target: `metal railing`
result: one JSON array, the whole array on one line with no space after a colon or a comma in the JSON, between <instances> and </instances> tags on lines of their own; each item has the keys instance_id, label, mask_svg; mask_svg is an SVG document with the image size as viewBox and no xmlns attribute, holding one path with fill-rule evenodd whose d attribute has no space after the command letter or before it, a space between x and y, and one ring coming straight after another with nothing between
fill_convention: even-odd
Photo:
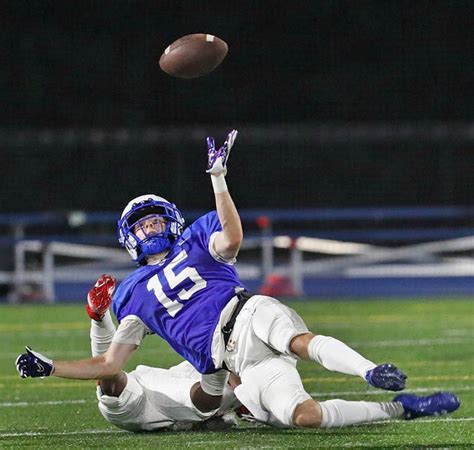
<instances>
[{"instance_id":1,"label":"metal railing","mask_svg":"<svg viewBox=\"0 0 474 450\"><path fill-rule=\"evenodd\" d=\"M367 244L306 237L292 238L284 235L276 236L264 236L244 240L241 251L260 249L262 259L257 263L245 262L238 263L238 271L243 280L264 280L272 274L288 277L295 292L304 294L304 277L338 276L363 277L371 276L388 277L403 277L430 276L435 277L474 276L474 260L473 256L455 257L454 254L474 251L474 236L405 246L398 248L387 248ZM126 277L132 269L128 255L123 250L71 243L31 241L19 241L15 246L15 267L11 277L15 293L9 298L12 303L20 301L22 288L26 282L40 285L45 301L50 302L56 301L55 283L92 283L102 272L111 270L116 278L120 280ZM35 253L41 255L41 267L37 269L28 269L26 262L28 253ZM58 256L73 258L88 263L59 265L55 263ZM275 264L274 255L275 248L289 251L286 261ZM305 260L305 256L326 255L325 259ZM98 261L100 266L96 267Z\"/></svg>"}]
</instances>

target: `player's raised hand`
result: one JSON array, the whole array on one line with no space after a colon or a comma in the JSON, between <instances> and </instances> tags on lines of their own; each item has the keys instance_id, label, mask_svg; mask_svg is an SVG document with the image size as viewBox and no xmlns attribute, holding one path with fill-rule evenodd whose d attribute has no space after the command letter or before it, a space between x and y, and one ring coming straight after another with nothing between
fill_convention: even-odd
<instances>
[{"instance_id":1,"label":"player's raised hand","mask_svg":"<svg viewBox=\"0 0 474 450\"><path fill-rule=\"evenodd\" d=\"M227 172L227 168L226 164L229 157L230 151L234 143L238 133L238 131L234 129L228 135L226 140L222 146L216 151L214 137L207 137L208 155L208 163L206 172L210 174L218 175L222 173L225 176Z\"/></svg>"},{"instance_id":2,"label":"player's raised hand","mask_svg":"<svg viewBox=\"0 0 474 450\"><path fill-rule=\"evenodd\" d=\"M54 371L54 366L53 361L40 353L33 351L30 347L26 346L26 353L19 355L16 361L16 368L22 378L31 377L46 377L51 375Z\"/></svg>"},{"instance_id":3,"label":"player's raised hand","mask_svg":"<svg viewBox=\"0 0 474 450\"><path fill-rule=\"evenodd\" d=\"M97 281L88 293L87 298L86 310L90 318L97 321L101 320L108 309L112 301L112 296L115 290L116 284L116 280L110 275L103 274Z\"/></svg>"}]
</instances>

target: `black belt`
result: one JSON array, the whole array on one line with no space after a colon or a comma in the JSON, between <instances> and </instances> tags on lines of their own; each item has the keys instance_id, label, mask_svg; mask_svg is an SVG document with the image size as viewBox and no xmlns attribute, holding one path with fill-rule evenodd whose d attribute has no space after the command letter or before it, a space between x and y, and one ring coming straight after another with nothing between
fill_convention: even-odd
<instances>
[{"instance_id":1,"label":"black belt","mask_svg":"<svg viewBox=\"0 0 474 450\"><path fill-rule=\"evenodd\" d=\"M225 346L227 346L229 339L234 327L236 319L241 310L248 299L254 295L246 291L242 291L237 294L238 301L233 310L229 320L228 321L221 330L223 334Z\"/></svg>"}]
</instances>

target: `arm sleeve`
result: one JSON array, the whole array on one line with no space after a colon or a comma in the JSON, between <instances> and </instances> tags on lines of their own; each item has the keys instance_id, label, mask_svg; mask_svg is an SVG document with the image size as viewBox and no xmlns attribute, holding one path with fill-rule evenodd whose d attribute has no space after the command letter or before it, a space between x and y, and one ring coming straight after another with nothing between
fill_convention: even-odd
<instances>
[{"instance_id":1,"label":"arm sleeve","mask_svg":"<svg viewBox=\"0 0 474 450\"><path fill-rule=\"evenodd\" d=\"M112 342L123 344L132 344L140 346L144 338L148 334L152 334L151 330L145 325L139 317L132 315L125 317L120 323L113 337Z\"/></svg>"}]
</instances>

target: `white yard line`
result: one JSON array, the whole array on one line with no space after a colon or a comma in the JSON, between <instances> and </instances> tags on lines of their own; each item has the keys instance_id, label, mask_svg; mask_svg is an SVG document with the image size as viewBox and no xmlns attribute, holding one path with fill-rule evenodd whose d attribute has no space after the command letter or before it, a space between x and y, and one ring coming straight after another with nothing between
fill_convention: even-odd
<instances>
[{"instance_id":1,"label":"white yard line","mask_svg":"<svg viewBox=\"0 0 474 450\"><path fill-rule=\"evenodd\" d=\"M76 399L78 400L68 400L48 401L26 402L27 401L11 402L1 402L0 407L19 407L42 406L59 406L73 404L83 404L95 402L97 401L95 400Z\"/></svg>"},{"instance_id":2,"label":"white yard line","mask_svg":"<svg viewBox=\"0 0 474 450\"><path fill-rule=\"evenodd\" d=\"M474 343L474 339L470 337L450 337L446 338L426 339L406 339L396 340L374 341L364 341L348 342L347 344L353 347L405 347L426 346L449 345L471 345ZM86 357L91 354L87 351L76 351L57 351L48 355L56 358L61 357L67 358L70 357ZM168 350L162 349L154 349L150 348L141 350L140 354L145 355L153 355L158 356L166 354ZM16 353L10 351L6 352L0 352L0 359L13 359L17 357L20 352L24 349L21 345Z\"/></svg>"},{"instance_id":3,"label":"white yard line","mask_svg":"<svg viewBox=\"0 0 474 450\"><path fill-rule=\"evenodd\" d=\"M72 400L43 401L29 402L24 401L12 402L0 402L0 408L15 407L46 406L59 406L71 404L77 404L96 403L96 399L76 399ZM393 393L381 390L374 390L361 391L347 391L325 392L313 392L309 393L313 398L344 396L354 396L377 395L393 395ZM409 389L409 393L415 393L434 392L446 390L446 387L434 387L430 388L421 388ZM458 392L472 391L474 387L465 386L452 389Z\"/></svg>"},{"instance_id":4,"label":"white yard line","mask_svg":"<svg viewBox=\"0 0 474 450\"><path fill-rule=\"evenodd\" d=\"M403 420L398 421L398 422L404 424L417 423L440 422L438 421L445 422L467 422L474 421L474 417L456 418L447 417L445 418L441 418L439 416L435 417L421 419L418 419L409 421Z\"/></svg>"},{"instance_id":5,"label":"white yard line","mask_svg":"<svg viewBox=\"0 0 474 450\"><path fill-rule=\"evenodd\" d=\"M395 393L382 390L374 390L370 389L365 391L350 391L328 392L312 392L308 394L315 398L324 397L347 396L353 396L376 395L395 395ZM451 388L443 387L433 387L429 388L421 388L407 389L407 392L412 393L437 392L440 391L444 391ZM451 389L456 392L472 391L474 387L469 386L460 387L453 388Z\"/></svg>"},{"instance_id":6,"label":"white yard line","mask_svg":"<svg viewBox=\"0 0 474 450\"><path fill-rule=\"evenodd\" d=\"M56 351L50 347L47 349L43 348L38 350L51 357L58 359L84 358L91 357L90 350L83 350ZM170 354L167 348L158 349L160 348L148 348L146 349L140 349L139 355L152 355L158 357ZM9 359L14 361L20 353L24 352L24 345L20 345L17 352L8 351L0 352L0 359ZM39 349L33 346L34 351Z\"/></svg>"},{"instance_id":7,"label":"white yard line","mask_svg":"<svg viewBox=\"0 0 474 450\"><path fill-rule=\"evenodd\" d=\"M113 428L115 429L95 430L85 430L58 432L18 432L14 433L10 432L4 433L0 432L0 438L5 437L25 437L48 436L57 436L70 435L93 434L109 434L124 433L128 433L127 431L119 429Z\"/></svg>"},{"instance_id":8,"label":"white yard line","mask_svg":"<svg viewBox=\"0 0 474 450\"><path fill-rule=\"evenodd\" d=\"M474 341L474 339L466 338L453 338L422 339L391 340L380 341L378 340L371 341L367 341L351 342L349 345L356 347L358 346L373 347L402 347L425 346L442 345L465 344L472 344Z\"/></svg>"},{"instance_id":9,"label":"white yard line","mask_svg":"<svg viewBox=\"0 0 474 450\"><path fill-rule=\"evenodd\" d=\"M0 432L0 438L15 437L59 436L81 435L94 434L118 434L131 433L124 430L116 429L101 429L97 430L85 430L58 432L51 432L47 431L37 432ZM420 419L413 421L397 421L397 424L405 424L407 425L419 423L434 422L469 422L474 421L474 417L458 418L440 418L439 416L434 418ZM349 445L360 445L358 444L352 443ZM378 424L375 421L373 425ZM363 426L368 424L359 424ZM383 423L387 423L390 421L386 421ZM222 443L222 440L217 442ZM207 440L205 443L209 443Z\"/></svg>"}]
</instances>

